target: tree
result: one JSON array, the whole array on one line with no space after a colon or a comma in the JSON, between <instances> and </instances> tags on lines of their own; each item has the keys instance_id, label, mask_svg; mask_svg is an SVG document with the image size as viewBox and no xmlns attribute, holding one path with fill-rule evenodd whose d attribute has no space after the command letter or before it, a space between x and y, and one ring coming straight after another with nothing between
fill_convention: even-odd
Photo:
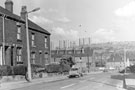
<instances>
[{"instance_id":1,"label":"tree","mask_svg":"<svg viewBox=\"0 0 135 90\"><path fill-rule=\"evenodd\" d=\"M135 73L135 65L131 65L133 66L129 66L130 71L133 73Z\"/></svg>"},{"instance_id":2,"label":"tree","mask_svg":"<svg viewBox=\"0 0 135 90\"><path fill-rule=\"evenodd\" d=\"M61 66L62 65L65 64L70 66L71 68L75 63L75 61L74 61L72 56L66 55L62 57L60 61Z\"/></svg>"}]
</instances>

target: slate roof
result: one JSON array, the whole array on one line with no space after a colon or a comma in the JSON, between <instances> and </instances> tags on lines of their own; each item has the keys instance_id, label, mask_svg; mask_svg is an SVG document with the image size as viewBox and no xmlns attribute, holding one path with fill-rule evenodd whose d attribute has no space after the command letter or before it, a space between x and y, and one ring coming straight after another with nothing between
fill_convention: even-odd
<instances>
[{"instance_id":1,"label":"slate roof","mask_svg":"<svg viewBox=\"0 0 135 90\"><path fill-rule=\"evenodd\" d=\"M28 25L30 29L33 29L37 31L37 30L41 32L45 32L43 33L50 35L50 33L46 30L41 27L30 20L28 20Z\"/></svg>"},{"instance_id":2,"label":"slate roof","mask_svg":"<svg viewBox=\"0 0 135 90\"><path fill-rule=\"evenodd\" d=\"M2 14L5 14L7 18L18 21L25 23L25 21L19 16L15 14L14 14L11 12L0 6L0 16L2 16ZM46 30L41 27L33 22L29 20L28 19L28 24L29 28L43 33L50 35L50 33Z\"/></svg>"},{"instance_id":3,"label":"slate roof","mask_svg":"<svg viewBox=\"0 0 135 90\"><path fill-rule=\"evenodd\" d=\"M122 62L122 58L117 52L116 54L112 54L108 60L108 62Z\"/></svg>"},{"instance_id":4,"label":"slate roof","mask_svg":"<svg viewBox=\"0 0 135 90\"><path fill-rule=\"evenodd\" d=\"M20 16L14 14L6 9L4 9L4 8L0 6L0 15L4 14L8 17L7 18L13 19L19 21L17 20L22 21L23 21Z\"/></svg>"}]
</instances>

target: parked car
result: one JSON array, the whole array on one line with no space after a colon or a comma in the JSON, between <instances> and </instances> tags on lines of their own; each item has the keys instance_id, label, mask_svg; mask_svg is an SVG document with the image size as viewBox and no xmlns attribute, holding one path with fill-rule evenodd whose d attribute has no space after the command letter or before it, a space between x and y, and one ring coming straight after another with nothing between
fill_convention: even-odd
<instances>
[{"instance_id":1,"label":"parked car","mask_svg":"<svg viewBox=\"0 0 135 90\"><path fill-rule=\"evenodd\" d=\"M83 76L82 72L81 72L80 68L71 68L71 70L69 72L69 77L68 75L69 79L71 77L79 77Z\"/></svg>"},{"instance_id":2,"label":"parked car","mask_svg":"<svg viewBox=\"0 0 135 90\"><path fill-rule=\"evenodd\" d=\"M105 69L105 67L99 67L100 72L101 71L104 71Z\"/></svg>"},{"instance_id":3,"label":"parked car","mask_svg":"<svg viewBox=\"0 0 135 90\"><path fill-rule=\"evenodd\" d=\"M131 73L131 71L129 67L126 67L126 73ZM123 69L118 72L120 73L125 73L125 69Z\"/></svg>"}]
</instances>

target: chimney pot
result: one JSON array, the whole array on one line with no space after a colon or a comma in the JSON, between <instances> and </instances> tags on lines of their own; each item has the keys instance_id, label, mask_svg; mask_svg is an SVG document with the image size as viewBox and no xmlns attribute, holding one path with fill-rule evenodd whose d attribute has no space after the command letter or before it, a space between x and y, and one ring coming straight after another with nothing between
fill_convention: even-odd
<instances>
[{"instance_id":1,"label":"chimney pot","mask_svg":"<svg viewBox=\"0 0 135 90\"><path fill-rule=\"evenodd\" d=\"M22 6L21 12L27 12L27 7L26 6Z\"/></svg>"},{"instance_id":2,"label":"chimney pot","mask_svg":"<svg viewBox=\"0 0 135 90\"><path fill-rule=\"evenodd\" d=\"M7 9L9 11L13 13L13 4L12 0L6 0L5 5L5 9Z\"/></svg>"},{"instance_id":3,"label":"chimney pot","mask_svg":"<svg viewBox=\"0 0 135 90\"><path fill-rule=\"evenodd\" d=\"M21 19L22 17L25 21L26 18L27 8L26 6L22 6L21 11Z\"/></svg>"}]
</instances>

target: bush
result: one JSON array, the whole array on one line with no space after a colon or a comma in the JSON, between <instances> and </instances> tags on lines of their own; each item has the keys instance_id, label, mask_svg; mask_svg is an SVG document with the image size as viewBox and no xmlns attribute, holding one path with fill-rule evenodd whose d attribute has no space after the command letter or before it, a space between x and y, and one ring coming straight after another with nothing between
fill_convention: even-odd
<instances>
[{"instance_id":1,"label":"bush","mask_svg":"<svg viewBox=\"0 0 135 90\"><path fill-rule=\"evenodd\" d=\"M13 66L13 69L14 75L25 75L27 71L27 66L23 65L18 65L20 66Z\"/></svg>"},{"instance_id":2,"label":"bush","mask_svg":"<svg viewBox=\"0 0 135 90\"><path fill-rule=\"evenodd\" d=\"M45 72L45 67L41 66L42 65L31 64L32 73L36 73Z\"/></svg>"},{"instance_id":3,"label":"bush","mask_svg":"<svg viewBox=\"0 0 135 90\"><path fill-rule=\"evenodd\" d=\"M135 65L131 65L133 66L126 67L126 73L135 73ZM120 73L125 73L125 69L124 69L120 71L118 72Z\"/></svg>"},{"instance_id":4,"label":"bush","mask_svg":"<svg viewBox=\"0 0 135 90\"><path fill-rule=\"evenodd\" d=\"M64 55L64 57L63 55L60 61L60 64L68 64L71 68L74 64L75 66L75 61L72 56L68 55Z\"/></svg>"},{"instance_id":5,"label":"bush","mask_svg":"<svg viewBox=\"0 0 135 90\"><path fill-rule=\"evenodd\" d=\"M51 65L47 65L46 68L47 73L56 73L60 71L59 68L60 68L59 64L49 64Z\"/></svg>"},{"instance_id":6,"label":"bush","mask_svg":"<svg viewBox=\"0 0 135 90\"><path fill-rule=\"evenodd\" d=\"M12 72L12 67L7 65L3 65L1 66L0 67L0 76L6 76L14 74Z\"/></svg>"},{"instance_id":7,"label":"bush","mask_svg":"<svg viewBox=\"0 0 135 90\"><path fill-rule=\"evenodd\" d=\"M70 68L71 68L70 65L66 64L62 64L64 65L60 65L60 68L62 72L69 72Z\"/></svg>"},{"instance_id":8,"label":"bush","mask_svg":"<svg viewBox=\"0 0 135 90\"><path fill-rule=\"evenodd\" d=\"M23 65L15 66L2 65L1 67L0 65L0 75L3 76L16 75L25 75L27 71L27 67Z\"/></svg>"},{"instance_id":9,"label":"bush","mask_svg":"<svg viewBox=\"0 0 135 90\"><path fill-rule=\"evenodd\" d=\"M68 72L70 69L70 65L64 64L49 64L51 65L47 65L46 68L47 73L57 73Z\"/></svg>"},{"instance_id":10,"label":"bush","mask_svg":"<svg viewBox=\"0 0 135 90\"><path fill-rule=\"evenodd\" d=\"M134 73L135 73L135 65L133 65L129 67L131 72Z\"/></svg>"},{"instance_id":11,"label":"bush","mask_svg":"<svg viewBox=\"0 0 135 90\"><path fill-rule=\"evenodd\" d=\"M15 75L25 75L27 71L27 66L23 65L13 66L4 65L0 66L0 76L4 76ZM38 65L36 65L32 64L31 67L32 73L35 72L33 73L45 72L45 67Z\"/></svg>"},{"instance_id":12,"label":"bush","mask_svg":"<svg viewBox=\"0 0 135 90\"><path fill-rule=\"evenodd\" d=\"M28 81L29 81L27 73L27 66L23 65L13 66L4 65L0 66L0 76L5 76L14 75L22 75L26 77L24 78ZM37 65L31 65L32 73L34 72L38 73L36 72L41 72L45 71L45 68L42 67L41 69L41 66ZM41 77L41 76L40 75L40 77ZM1 78L2 77L0 77L0 78Z\"/></svg>"}]
</instances>

